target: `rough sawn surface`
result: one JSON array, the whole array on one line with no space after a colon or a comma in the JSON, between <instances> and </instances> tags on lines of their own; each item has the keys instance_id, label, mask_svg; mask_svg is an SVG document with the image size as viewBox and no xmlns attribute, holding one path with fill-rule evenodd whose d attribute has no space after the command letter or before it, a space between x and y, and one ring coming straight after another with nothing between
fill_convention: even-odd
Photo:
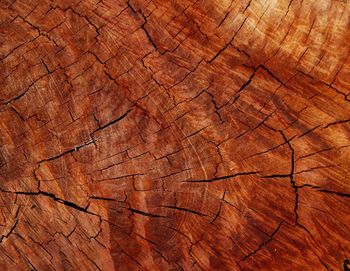
<instances>
[{"instance_id":1,"label":"rough sawn surface","mask_svg":"<svg viewBox=\"0 0 350 271\"><path fill-rule=\"evenodd\" d=\"M0 0L0 269L5 270L269 270L349 270L350 243L350 2L334 0L307 1L243 0L129 0Z\"/></svg>"}]
</instances>

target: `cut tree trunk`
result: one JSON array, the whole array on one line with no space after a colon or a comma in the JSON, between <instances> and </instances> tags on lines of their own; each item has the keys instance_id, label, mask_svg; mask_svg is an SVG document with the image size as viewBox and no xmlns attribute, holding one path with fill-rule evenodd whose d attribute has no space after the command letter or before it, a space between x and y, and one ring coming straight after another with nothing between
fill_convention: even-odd
<instances>
[{"instance_id":1,"label":"cut tree trunk","mask_svg":"<svg viewBox=\"0 0 350 271\"><path fill-rule=\"evenodd\" d=\"M350 270L350 58L350 3L338 0L266 0L180 0L0 0L0 34L1 83L0 92L0 270L304 270Z\"/></svg>"}]
</instances>

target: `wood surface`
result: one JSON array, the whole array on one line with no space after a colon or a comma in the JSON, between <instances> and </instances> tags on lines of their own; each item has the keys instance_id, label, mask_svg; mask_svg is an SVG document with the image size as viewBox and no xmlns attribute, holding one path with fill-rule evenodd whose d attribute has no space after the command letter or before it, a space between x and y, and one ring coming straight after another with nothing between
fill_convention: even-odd
<instances>
[{"instance_id":1,"label":"wood surface","mask_svg":"<svg viewBox=\"0 0 350 271\"><path fill-rule=\"evenodd\" d=\"M350 2L337 0L155 0L105 0L0 0L0 270L230 270L341 270L350 271Z\"/></svg>"}]
</instances>

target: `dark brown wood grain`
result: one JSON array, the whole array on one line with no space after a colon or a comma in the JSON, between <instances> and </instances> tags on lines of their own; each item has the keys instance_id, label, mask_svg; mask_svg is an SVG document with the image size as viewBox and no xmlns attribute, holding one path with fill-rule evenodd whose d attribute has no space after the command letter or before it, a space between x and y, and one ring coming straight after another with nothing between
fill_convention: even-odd
<instances>
[{"instance_id":1,"label":"dark brown wood grain","mask_svg":"<svg viewBox=\"0 0 350 271\"><path fill-rule=\"evenodd\" d=\"M0 0L0 270L304 270L349 270L350 241L350 4L345 1L252 0L62 0Z\"/></svg>"}]
</instances>

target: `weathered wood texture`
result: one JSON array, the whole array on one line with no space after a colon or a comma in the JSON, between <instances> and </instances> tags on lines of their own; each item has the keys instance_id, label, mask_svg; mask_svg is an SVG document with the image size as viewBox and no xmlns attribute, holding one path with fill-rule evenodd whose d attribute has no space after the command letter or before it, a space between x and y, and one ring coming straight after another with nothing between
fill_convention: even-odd
<instances>
[{"instance_id":1,"label":"weathered wood texture","mask_svg":"<svg viewBox=\"0 0 350 271\"><path fill-rule=\"evenodd\" d=\"M324 0L313 1L239 0L129 0L1 0L0 166L0 270L316 270L346 270L350 253L350 26L350 5L346 1Z\"/></svg>"}]
</instances>

